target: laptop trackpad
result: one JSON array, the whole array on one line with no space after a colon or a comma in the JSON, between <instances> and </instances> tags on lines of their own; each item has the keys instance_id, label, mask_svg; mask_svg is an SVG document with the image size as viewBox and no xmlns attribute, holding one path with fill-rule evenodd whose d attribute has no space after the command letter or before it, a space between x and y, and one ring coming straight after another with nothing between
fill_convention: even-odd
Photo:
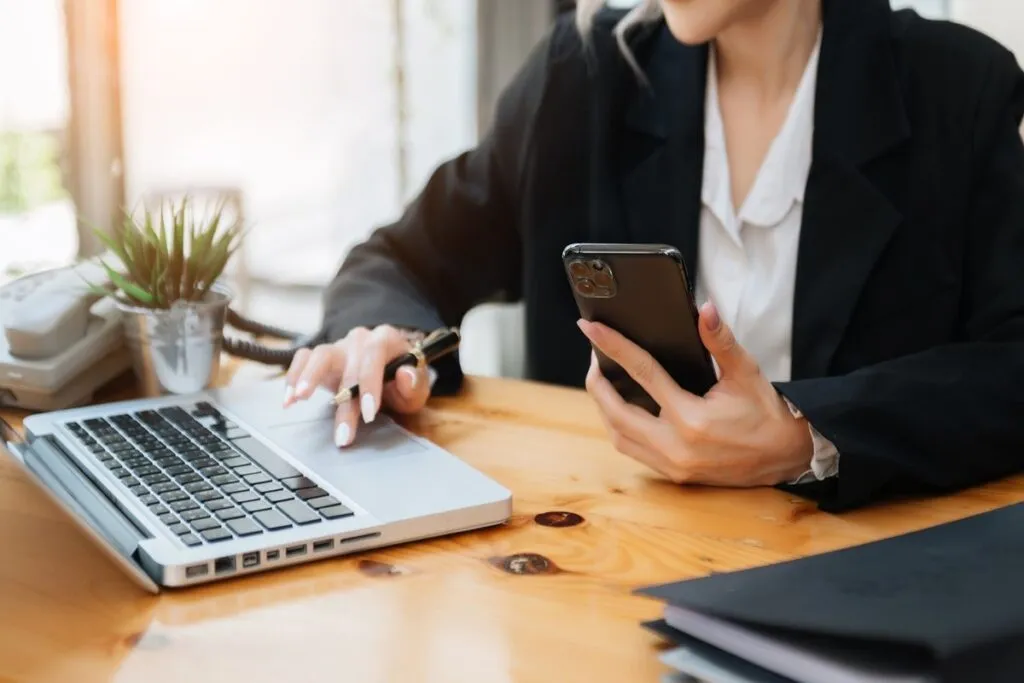
<instances>
[{"instance_id":1,"label":"laptop trackpad","mask_svg":"<svg viewBox=\"0 0 1024 683\"><path fill-rule=\"evenodd\" d=\"M366 464L380 464L382 461L426 449L423 443L403 430L385 415L381 415L370 425L359 423L355 444L341 450L334 444L334 408L329 404L330 394L320 389L310 400L300 402L286 409L281 408L284 385L281 380L226 387L215 392L216 398L227 411L236 415L254 429L268 438L298 461L309 466L322 476L330 478Z\"/></svg>"}]
</instances>

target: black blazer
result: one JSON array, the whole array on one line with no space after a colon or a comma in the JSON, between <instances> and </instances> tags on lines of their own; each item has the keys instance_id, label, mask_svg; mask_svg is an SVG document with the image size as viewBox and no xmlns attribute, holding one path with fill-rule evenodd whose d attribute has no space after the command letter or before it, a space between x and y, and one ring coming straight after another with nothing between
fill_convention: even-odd
<instances>
[{"instance_id":1,"label":"black blazer","mask_svg":"<svg viewBox=\"0 0 1024 683\"><path fill-rule=\"evenodd\" d=\"M987 37L960 25L923 19L911 11L892 12L887 0L825 0L812 162L805 202L796 279L791 381L776 385L841 452L839 477L791 489L836 512L893 495L948 492L1016 472L1024 463L1024 148L1018 128L1024 111L1024 76L1011 53ZM539 381L581 386L589 363L589 345L574 323L578 316L559 257L564 246L575 241L661 242L676 245L695 274L701 190L707 46L682 46L660 22L637 31L629 40L649 83L640 83L621 56L609 31L622 13L606 12L585 48L569 18L558 23L503 94L492 128L476 148L440 166L401 218L352 250L326 293L325 332L335 339L354 326L386 323L423 329L458 324L471 306L496 297L526 301L528 376ZM439 391L457 390L461 376L455 357L440 367Z\"/></svg>"}]
</instances>

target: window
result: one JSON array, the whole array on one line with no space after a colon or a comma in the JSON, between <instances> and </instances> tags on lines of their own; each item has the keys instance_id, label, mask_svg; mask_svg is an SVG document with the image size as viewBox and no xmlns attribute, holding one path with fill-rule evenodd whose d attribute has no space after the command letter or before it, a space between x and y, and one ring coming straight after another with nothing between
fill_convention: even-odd
<instances>
[{"instance_id":1,"label":"window","mask_svg":"<svg viewBox=\"0 0 1024 683\"><path fill-rule=\"evenodd\" d=\"M0 0L0 121L0 282L24 271L67 263L77 254L78 245L75 211L65 180L69 103L65 23L61 0Z\"/></svg>"},{"instance_id":2,"label":"window","mask_svg":"<svg viewBox=\"0 0 1024 683\"><path fill-rule=\"evenodd\" d=\"M234 191L252 231L240 256L236 285L246 287L245 308L280 325L311 329L319 322L319 290L330 279L347 250L376 227L395 219L437 164L473 144L476 138L475 0L217 0L135 0L120 3L125 193L129 204L154 195L225 189Z\"/></svg>"}]
</instances>

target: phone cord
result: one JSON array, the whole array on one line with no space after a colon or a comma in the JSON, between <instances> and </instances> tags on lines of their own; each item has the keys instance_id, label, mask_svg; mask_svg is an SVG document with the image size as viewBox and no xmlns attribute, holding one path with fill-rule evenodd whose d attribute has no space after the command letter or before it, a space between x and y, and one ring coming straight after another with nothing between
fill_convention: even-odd
<instances>
[{"instance_id":1,"label":"phone cord","mask_svg":"<svg viewBox=\"0 0 1024 683\"><path fill-rule=\"evenodd\" d=\"M239 330L257 336L266 336L293 341L292 345L286 348L274 349L253 341L235 339L225 336L223 341L224 349L229 354L269 365L289 366L298 350L316 345L323 336L322 330L313 335L306 335L249 320L228 308L227 315L227 324Z\"/></svg>"}]
</instances>

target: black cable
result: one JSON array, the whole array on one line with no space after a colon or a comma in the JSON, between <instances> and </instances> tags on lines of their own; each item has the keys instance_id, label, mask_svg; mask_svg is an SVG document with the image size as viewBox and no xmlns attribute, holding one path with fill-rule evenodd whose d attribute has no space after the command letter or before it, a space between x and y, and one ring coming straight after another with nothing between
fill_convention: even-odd
<instances>
[{"instance_id":1,"label":"black cable","mask_svg":"<svg viewBox=\"0 0 1024 683\"><path fill-rule=\"evenodd\" d=\"M299 349L313 347L323 339L323 332L319 331L313 335L306 335L249 320L228 308L227 315L227 324L239 330L257 336L266 336L291 341L291 345L285 348L275 349L257 342L230 338L226 334L223 342L223 348L229 354L264 364L288 367Z\"/></svg>"}]
</instances>

